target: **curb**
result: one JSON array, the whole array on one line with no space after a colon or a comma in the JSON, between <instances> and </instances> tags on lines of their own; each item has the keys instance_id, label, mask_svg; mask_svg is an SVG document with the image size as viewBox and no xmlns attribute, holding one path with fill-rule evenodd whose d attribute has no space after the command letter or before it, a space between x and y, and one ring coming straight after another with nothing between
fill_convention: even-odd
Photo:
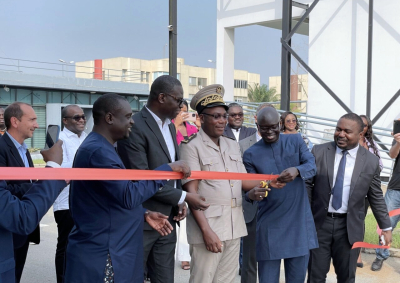
<instances>
[{"instance_id":1,"label":"curb","mask_svg":"<svg viewBox=\"0 0 400 283\"><path fill-rule=\"evenodd\" d=\"M400 249L391 248L390 251L390 257L393 257L400 258ZM369 254L375 254L375 249L366 248L362 248L361 252Z\"/></svg>"}]
</instances>

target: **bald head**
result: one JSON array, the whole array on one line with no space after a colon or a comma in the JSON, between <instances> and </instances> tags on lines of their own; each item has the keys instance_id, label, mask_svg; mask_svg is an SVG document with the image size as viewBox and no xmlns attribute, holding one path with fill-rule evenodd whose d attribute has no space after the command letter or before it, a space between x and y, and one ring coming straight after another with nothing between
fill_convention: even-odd
<instances>
[{"instance_id":1,"label":"bald head","mask_svg":"<svg viewBox=\"0 0 400 283\"><path fill-rule=\"evenodd\" d=\"M266 107L262 109L261 109L258 114L257 116L257 120L259 124L267 124L272 125L276 124L280 122L280 116L276 109L272 107Z\"/></svg>"}]
</instances>

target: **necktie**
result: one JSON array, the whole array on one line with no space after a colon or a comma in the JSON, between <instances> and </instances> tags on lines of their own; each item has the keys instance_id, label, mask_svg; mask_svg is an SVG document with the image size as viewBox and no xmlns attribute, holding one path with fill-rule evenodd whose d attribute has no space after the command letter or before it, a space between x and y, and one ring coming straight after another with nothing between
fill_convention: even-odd
<instances>
[{"instance_id":1,"label":"necktie","mask_svg":"<svg viewBox=\"0 0 400 283\"><path fill-rule=\"evenodd\" d=\"M336 210L340 209L342 205L343 186L346 163L346 155L348 154L348 150L343 150L342 153L343 155L340 161L337 173L336 178L335 184L332 191L333 195L332 203L332 207Z\"/></svg>"}]
</instances>

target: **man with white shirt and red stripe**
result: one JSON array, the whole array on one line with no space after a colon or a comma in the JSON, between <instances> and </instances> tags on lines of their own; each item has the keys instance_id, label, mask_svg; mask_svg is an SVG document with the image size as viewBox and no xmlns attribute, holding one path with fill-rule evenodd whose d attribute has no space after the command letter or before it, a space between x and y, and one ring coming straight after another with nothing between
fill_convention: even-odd
<instances>
[{"instance_id":1,"label":"man with white shirt and red stripe","mask_svg":"<svg viewBox=\"0 0 400 283\"><path fill-rule=\"evenodd\" d=\"M72 168L73 161L77 150L86 137L88 135L84 132L86 124L86 118L82 109L76 105L68 105L62 109L62 119L64 128L61 132L59 137L63 142L62 146L63 152L63 161L61 167L66 168ZM64 188L54 203L53 207L55 220L58 228L58 235L55 262L57 278L57 283L63 283L64 281L66 251L68 236L74 225L74 223L69 210L69 185Z\"/></svg>"}]
</instances>

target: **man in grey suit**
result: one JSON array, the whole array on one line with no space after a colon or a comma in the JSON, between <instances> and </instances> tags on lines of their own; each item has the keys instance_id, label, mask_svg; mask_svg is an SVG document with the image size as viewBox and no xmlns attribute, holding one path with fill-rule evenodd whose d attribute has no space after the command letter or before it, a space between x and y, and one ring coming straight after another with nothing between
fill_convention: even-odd
<instances>
[{"instance_id":1,"label":"man in grey suit","mask_svg":"<svg viewBox=\"0 0 400 283\"><path fill-rule=\"evenodd\" d=\"M257 283L257 271L256 248L256 223L258 206L258 202L249 203L245 199L245 192L243 192L243 204L242 202L243 209L248 235L242 238L243 239L242 246L242 254L241 277L241 283ZM240 141L239 140L239 144L242 156L246 150L263 138L261 136L257 131L254 134ZM257 124L257 116L260 110L266 107L273 107L273 105L269 103L262 103L258 108L254 117Z\"/></svg>"},{"instance_id":2,"label":"man in grey suit","mask_svg":"<svg viewBox=\"0 0 400 283\"><path fill-rule=\"evenodd\" d=\"M152 85L147 103L140 112L136 113L133 117L134 122L128 139L119 141L117 147L118 153L127 169L137 169L152 170L165 163L169 163L179 160L179 154L175 127L171 120L175 118L180 111L183 100L183 89L181 83L176 78L166 75L157 78ZM148 272L152 283L174 283L174 258L176 242L176 230L167 236L161 237L158 232L145 223L144 228L144 266L148 266ZM186 201L192 209L207 209L209 205L205 201L200 195L182 191L181 180L170 180L158 193L143 203L143 207L150 210L158 211L165 215L169 216L169 221L174 228L177 222L186 217Z\"/></svg>"},{"instance_id":3,"label":"man in grey suit","mask_svg":"<svg viewBox=\"0 0 400 283\"><path fill-rule=\"evenodd\" d=\"M338 282L355 282L356 264L360 249L351 249L354 243L363 240L364 233L365 205L365 196L367 196L372 210L377 221L382 230L386 244L390 244L392 240L391 229L391 224L381 188L379 162L378 158L363 147L358 145L363 127L363 120L356 114L350 113L341 117L338 121L334 135L334 141L319 145L315 145L312 150L317 168L317 174L306 182L318 237L319 248L311 250L309 263L308 282L325 282L332 258Z\"/></svg>"}]
</instances>

